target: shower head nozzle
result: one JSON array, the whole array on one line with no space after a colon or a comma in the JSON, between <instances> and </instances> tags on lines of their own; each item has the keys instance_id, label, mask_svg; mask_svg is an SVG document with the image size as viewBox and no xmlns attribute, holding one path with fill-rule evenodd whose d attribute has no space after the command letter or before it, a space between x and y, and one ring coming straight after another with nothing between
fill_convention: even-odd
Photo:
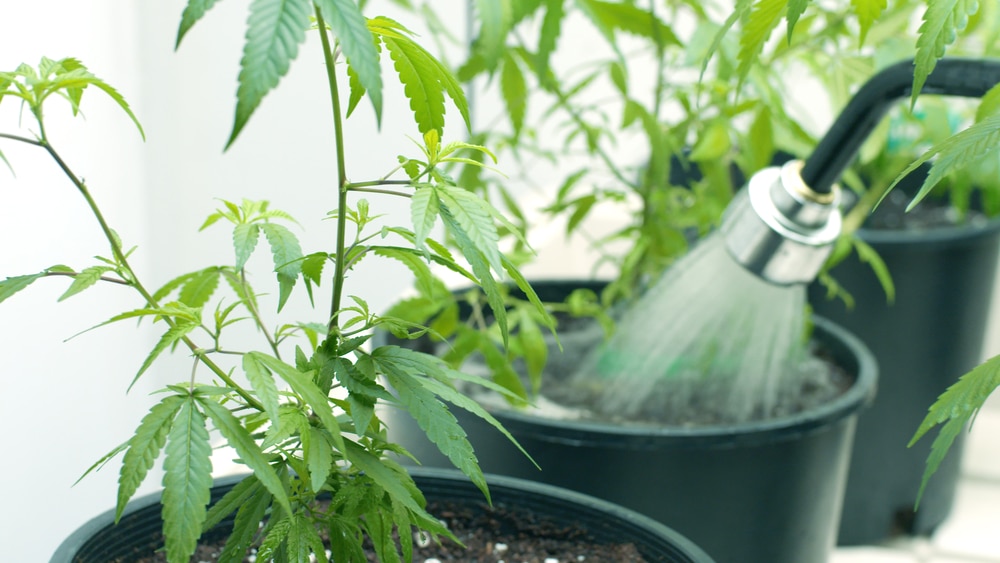
<instances>
[{"instance_id":1,"label":"shower head nozzle","mask_svg":"<svg viewBox=\"0 0 1000 563\"><path fill-rule=\"evenodd\" d=\"M802 161L791 161L780 167L771 167L760 171L752 176L746 188L739 192L726 210L721 227L727 249L732 257L743 267L770 282L781 285L809 282L813 280L832 251L833 245L841 231L842 218L838 205L839 193L836 187L827 193L814 192L801 178Z\"/></svg>"}]
</instances>

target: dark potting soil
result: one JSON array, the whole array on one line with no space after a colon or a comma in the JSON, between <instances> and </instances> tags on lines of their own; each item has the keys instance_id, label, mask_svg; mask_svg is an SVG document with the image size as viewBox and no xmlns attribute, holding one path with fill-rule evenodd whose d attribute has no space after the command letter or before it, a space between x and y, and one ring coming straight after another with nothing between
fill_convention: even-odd
<instances>
[{"instance_id":1,"label":"dark potting soil","mask_svg":"<svg viewBox=\"0 0 1000 563\"><path fill-rule=\"evenodd\" d=\"M492 508L483 503L473 507L465 504L429 502L428 511L441 519L465 547L445 538L439 543L430 542L415 532L413 563L457 562L476 563L646 563L634 543L609 544L596 542L588 533L577 526L558 523L525 510L496 503ZM227 538L223 536L200 543L191 563L211 563L217 560ZM108 563L166 563L162 552L113 561ZM369 548L367 555L368 563L378 563L378 559ZM247 563L258 563L252 550L243 561Z\"/></svg>"}]
</instances>

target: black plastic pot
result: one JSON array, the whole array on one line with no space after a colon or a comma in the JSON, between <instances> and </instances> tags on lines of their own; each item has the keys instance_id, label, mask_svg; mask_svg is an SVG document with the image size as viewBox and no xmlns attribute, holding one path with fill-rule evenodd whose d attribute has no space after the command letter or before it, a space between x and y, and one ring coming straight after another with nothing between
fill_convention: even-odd
<instances>
[{"instance_id":1,"label":"black plastic pot","mask_svg":"<svg viewBox=\"0 0 1000 563\"><path fill-rule=\"evenodd\" d=\"M800 563L825 561L834 547L856 416L875 391L876 369L873 357L859 340L827 321L817 318L815 336L833 356L835 362L855 378L848 392L824 406L784 418L735 426L680 428L649 428L550 419L510 410L493 413L542 467L540 472L497 431L472 417L455 412L468 433L485 471L545 482L599 497L644 513L687 536L720 563ZM391 437L409 449L425 465L441 466L447 463L404 412L386 413ZM541 283L532 285L544 296L565 295L577 284Z\"/></svg>"},{"instance_id":2,"label":"black plastic pot","mask_svg":"<svg viewBox=\"0 0 1000 563\"><path fill-rule=\"evenodd\" d=\"M863 229L857 234L880 254L892 274L896 289L895 303L890 305L870 266L853 257L835 267L831 275L853 295L856 305L849 311L841 301L827 300L824 289L816 284L810 288L810 300L815 312L849 329L867 344L876 357L880 369L878 398L859 418L838 543L842 545L871 544L901 533L928 535L947 517L954 502L964 439L961 433L926 489L917 513L913 509L931 442L930 437L907 449L908 443L934 400L961 375L980 363L1000 244L1000 220L991 220L987 225L938 228L921 232Z\"/></svg>"},{"instance_id":3,"label":"black plastic pot","mask_svg":"<svg viewBox=\"0 0 1000 563\"><path fill-rule=\"evenodd\" d=\"M563 525L578 527L597 543L634 543L643 557L651 563L713 563L710 557L683 536L650 518L601 500L546 485L498 476L489 476L488 480L494 505L529 510L542 517ZM159 495L149 495L130 502L121 521L113 526L113 510L103 514L84 525L62 543L49 563L106 563L113 558L148 553L163 546L158 533L161 527ZM447 501L479 507L483 501L482 493L466 478L455 470L413 468L411 472L417 485L429 501ZM212 490L212 501L216 501L241 480L242 475L218 480ZM231 520L220 524L208 534L227 535L232 525Z\"/></svg>"}]
</instances>

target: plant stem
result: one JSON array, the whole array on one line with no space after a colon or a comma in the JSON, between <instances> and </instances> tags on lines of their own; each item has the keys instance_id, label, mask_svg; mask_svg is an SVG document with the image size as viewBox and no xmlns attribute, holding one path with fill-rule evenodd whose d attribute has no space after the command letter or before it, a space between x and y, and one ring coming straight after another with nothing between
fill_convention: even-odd
<instances>
[{"instance_id":1,"label":"plant stem","mask_svg":"<svg viewBox=\"0 0 1000 563\"><path fill-rule=\"evenodd\" d=\"M3 133L0 133L0 138L4 138L20 142L39 147L45 147L45 143L32 139L15 135Z\"/></svg>"},{"instance_id":2,"label":"plant stem","mask_svg":"<svg viewBox=\"0 0 1000 563\"><path fill-rule=\"evenodd\" d=\"M113 283L121 285L132 285L132 283L126 280L106 276L102 276L98 279L101 281ZM78 272L60 272L47 271L44 276L62 276L71 277L75 278L81 274Z\"/></svg>"},{"instance_id":3,"label":"plant stem","mask_svg":"<svg viewBox=\"0 0 1000 563\"><path fill-rule=\"evenodd\" d=\"M348 189L356 189L360 187L369 187L391 185L396 185L409 186L413 183L409 180L388 180L383 178L383 179L359 182L352 182L348 184Z\"/></svg>"},{"instance_id":4,"label":"plant stem","mask_svg":"<svg viewBox=\"0 0 1000 563\"><path fill-rule=\"evenodd\" d=\"M120 244L89 191L83 181L76 176L59 154L48 142L45 136L44 127L40 121L41 133L41 139L37 142L4 134L4 138L11 138L44 148L74 185L85 200L110 245L115 258L122 267L127 278L126 283L135 289L150 307L159 308L158 303L138 279L133 269L129 264ZM263 405L233 380L224 370L203 354L200 348L189 338L185 337L181 340L210 370L244 399L249 405L258 410L264 411ZM176 325L169 317L163 315L162 319L172 328Z\"/></svg>"},{"instance_id":5,"label":"plant stem","mask_svg":"<svg viewBox=\"0 0 1000 563\"><path fill-rule=\"evenodd\" d=\"M335 267L330 317L328 327L328 335L335 335L339 330L338 318L345 277L345 251L348 184L347 180L343 139L344 135L338 86L335 69L335 56L331 46L327 28L319 7L315 5L315 14L321 39L329 86L334 123L334 131L336 147L338 179L338 200L337 233Z\"/></svg>"},{"instance_id":6,"label":"plant stem","mask_svg":"<svg viewBox=\"0 0 1000 563\"><path fill-rule=\"evenodd\" d=\"M369 188L357 187L353 184L347 187L347 191L354 191L359 192L380 194L397 196L407 198L411 198L411 194L403 192L391 190L374 188Z\"/></svg>"}]
</instances>

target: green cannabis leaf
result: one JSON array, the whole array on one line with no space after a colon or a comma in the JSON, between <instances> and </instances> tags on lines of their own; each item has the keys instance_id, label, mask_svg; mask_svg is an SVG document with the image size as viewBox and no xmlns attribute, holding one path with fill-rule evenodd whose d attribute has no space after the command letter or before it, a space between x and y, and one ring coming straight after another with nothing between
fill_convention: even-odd
<instances>
[{"instance_id":1,"label":"green cannabis leaf","mask_svg":"<svg viewBox=\"0 0 1000 563\"><path fill-rule=\"evenodd\" d=\"M305 41L305 32L310 24L309 19L311 4L308 0L254 0L251 4L240 72L238 78L237 103L234 124L226 147L231 146L265 96L275 87L290 68L290 63L298 56L298 46Z\"/></svg>"},{"instance_id":2,"label":"green cannabis leaf","mask_svg":"<svg viewBox=\"0 0 1000 563\"><path fill-rule=\"evenodd\" d=\"M375 111L377 123L381 123L382 99L382 79L375 39L368 27L368 22L361 13L357 3L351 0L315 0L326 23L334 33L351 69L352 76L367 93Z\"/></svg>"},{"instance_id":3,"label":"green cannabis leaf","mask_svg":"<svg viewBox=\"0 0 1000 563\"><path fill-rule=\"evenodd\" d=\"M968 18L978 10L979 0L929 0L918 34L913 85L911 97L911 107L914 105L927 78L936 66L937 60L944 56L947 46L953 43L957 36L957 32L966 29Z\"/></svg>"},{"instance_id":4,"label":"green cannabis leaf","mask_svg":"<svg viewBox=\"0 0 1000 563\"><path fill-rule=\"evenodd\" d=\"M927 461L917 499L917 507L928 482L943 460L954 440L965 427L975 416L991 393L1000 385L1000 356L994 356L965 375L947 389L930 408L928 413L908 445L913 445L935 426L943 425L938 435L932 443L932 451Z\"/></svg>"},{"instance_id":5,"label":"green cannabis leaf","mask_svg":"<svg viewBox=\"0 0 1000 563\"><path fill-rule=\"evenodd\" d=\"M741 33L738 72L741 81L745 79L749 73L752 65L762 51L765 43L779 23L786 12L790 0L757 0L750 11L749 17Z\"/></svg>"},{"instance_id":6,"label":"green cannabis leaf","mask_svg":"<svg viewBox=\"0 0 1000 563\"><path fill-rule=\"evenodd\" d=\"M119 483L115 522L120 519L126 505L141 484L165 445L172 421L185 400L183 396L171 395L153 407L142 420L134 435L128 442L119 475Z\"/></svg>"},{"instance_id":7,"label":"green cannabis leaf","mask_svg":"<svg viewBox=\"0 0 1000 563\"><path fill-rule=\"evenodd\" d=\"M506 37L512 22L512 9L509 1L485 0L475 0L475 7L480 25L477 41L476 49L483 57L488 68L494 68L504 49Z\"/></svg>"},{"instance_id":8,"label":"green cannabis leaf","mask_svg":"<svg viewBox=\"0 0 1000 563\"><path fill-rule=\"evenodd\" d=\"M935 145L900 173L892 183L886 193L894 187L907 175L924 163L936 157L928 175L917 194L907 207L907 212L925 198L936 185L945 177L979 161L987 155L994 154L1000 144L1000 114L988 117Z\"/></svg>"},{"instance_id":9,"label":"green cannabis leaf","mask_svg":"<svg viewBox=\"0 0 1000 563\"><path fill-rule=\"evenodd\" d=\"M165 453L162 504L162 509L168 561L185 561L194 553L206 515L212 483L211 448L203 414L197 408L196 398L192 395L183 399L168 433Z\"/></svg>"},{"instance_id":10,"label":"green cannabis leaf","mask_svg":"<svg viewBox=\"0 0 1000 563\"><path fill-rule=\"evenodd\" d=\"M860 27L859 42L859 48L863 45L869 31L887 7L887 0L850 0L858 19Z\"/></svg>"},{"instance_id":11,"label":"green cannabis leaf","mask_svg":"<svg viewBox=\"0 0 1000 563\"><path fill-rule=\"evenodd\" d=\"M423 48L411 39L406 29L385 18L378 18L372 27L380 36L388 51L408 99L420 132L424 134L433 129L443 133L445 112L444 95L448 95L459 110L468 128L470 122L468 103L460 86L447 68Z\"/></svg>"}]
</instances>

